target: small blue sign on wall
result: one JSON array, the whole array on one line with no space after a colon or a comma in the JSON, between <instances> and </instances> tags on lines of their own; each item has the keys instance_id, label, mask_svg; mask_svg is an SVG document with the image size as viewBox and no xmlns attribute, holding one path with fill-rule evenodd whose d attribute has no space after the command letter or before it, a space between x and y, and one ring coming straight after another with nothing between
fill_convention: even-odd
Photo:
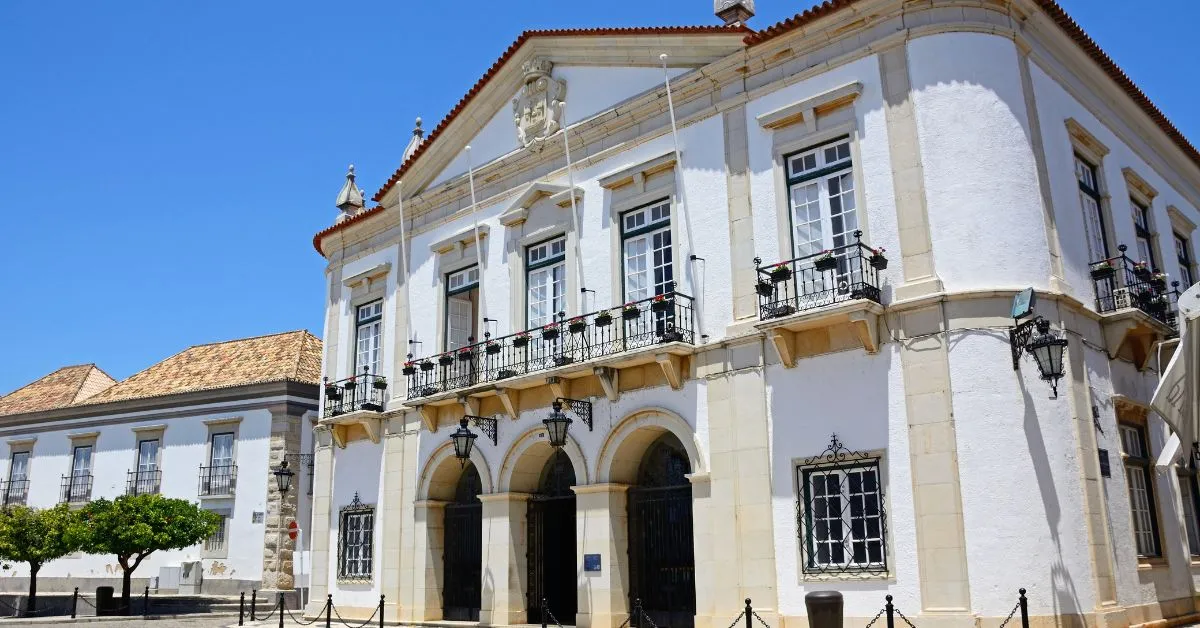
<instances>
[{"instance_id":1,"label":"small blue sign on wall","mask_svg":"<svg viewBox=\"0 0 1200 628\"><path fill-rule=\"evenodd\" d=\"M584 554L584 572L601 572L601 554Z\"/></svg>"}]
</instances>

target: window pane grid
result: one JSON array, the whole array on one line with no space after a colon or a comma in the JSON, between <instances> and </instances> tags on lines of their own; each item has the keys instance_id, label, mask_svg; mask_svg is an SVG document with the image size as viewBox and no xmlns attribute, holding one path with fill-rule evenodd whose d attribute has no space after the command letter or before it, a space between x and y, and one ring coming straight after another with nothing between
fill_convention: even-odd
<instances>
[{"instance_id":1,"label":"window pane grid","mask_svg":"<svg viewBox=\"0 0 1200 628\"><path fill-rule=\"evenodd\" d=\"M1141 427L1128 425L1119 425L1122 449L1126 456L1125 469L1133 531L1138 556L1155 557L1159 555L1153 493L1151 483L1149 451L1146 445L1145 433Z\"/></svg>"},{"instance_id":2,"label":"window pane grid","mask_svg":"<svg viewBox=\"0 0 1200 628\"><path fill-rule=\"evenodd\" d=\"M373 511L360 508L345 509L342 514L339 538L340 549L339 570L339 578L348 579L369 579L372 574L372 557Z\"/></svg>"},{"instance_id":3,"label":"window pane grid","mask_svg":"<svg viewBox=\"0 0 1200 628\"><path fill-rule=\"evenodd\" d=\"M356 330L356 349L354 373L361 373L364 367L368 368L370 373L379 375L382 361L381 349L382 343L382 301L378 300L358 308L358 319L359 323Z\"/></svg>"},{"instance_id":4,"label":"window pane grid","mask_svg":"<svg viewBox=\"0 0 1200 628\"><path fill-rule=\"evenodd\" d=\"M857 456L853 463L845 464L838 462L797 468L804 498L798 505L798 528L803 556L803 572L808 573L836 573L849 572L886 573L886 522L879 472L878 460Z\"/></svg>"}]
</instances>

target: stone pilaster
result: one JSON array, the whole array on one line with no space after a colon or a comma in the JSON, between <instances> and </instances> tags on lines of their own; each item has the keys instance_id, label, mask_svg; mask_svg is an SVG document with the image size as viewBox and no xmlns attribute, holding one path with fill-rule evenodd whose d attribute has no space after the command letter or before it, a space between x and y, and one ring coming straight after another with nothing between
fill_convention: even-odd
<instances>
[{"instance_id":1,"label":"stone pilaster","mask_svg":"<svg viewBox=\"0 0 1200 628\"><path fill-rule=\"evenodd\" d=\"M493 493L479 496L482 503L482 574L484 585L481 598L480 625L508 625L525 624L527 619L525 603L527 570L527 537L525 531L529 494L519 493Z\"/></svg>"},{"instance_id":2,"label":"stone pilaster","mask_svg":"<svg viewBox=\"0 0 1200 628\"><path fill-rule=\"evenodd\" d=\"M446 501L424 500L416 502L413 532L415 541L411 576L413 577L411 602L402 609L405 621L441 621L443 614L441 588L444 569L443 555L444 549L444 522Z\"/></svg>"},{"instance_id":3,"label":"stone pilaster","mask_svg":"<svg viewBox=\"0 0 1200 628\"><path fill-rule=\"evenodd\" d=\"M265 480L268 484L264 540L262 585L264 589L284 591L294 589L293 558L295 542L288 537L287 525L296 518L298 511L299 491L303 490L300 479L303 470L293 461L289 461L289 467L295 467L292 488L285 494L281 494L273 471L279 467L289 454L300 454L303 410L284 404L270 407L272 420L269 447L268 470Z\"/></svg>"},{"instance_id":4,"label":"stone pilaster","mask_svg":"<svg viewBox=\"0 0 1200 628\"><path fill-rule=\"evenodd\" d=\"M727 198L731 251L733 302L735 320L750 318L757 316L756 271L752 260L756 256L750 194L748 144L745 106L741 105L723 112L722 117L723 121L726 170Z\"/></svg>"},{"instance_id":5,"label":"stone pilaster","mask_svg":"<svg viewBox=\"0 0 1200 628\"><path fill-rule=\"evenodd\" d=\"M331 562L330 545L332 494L333 449L332 436L328 427L317 427L314 432L315 447L314 456L314 486L312 500L312 520L310 525L311 569L309 595L309 605L306 609L306 614L315 614L325 601L325 596L330 592L328 586Z\"/></svg>"},{"instance_id":6,"label":"stone pilaster","mask_svg":"<svg viewBox=\"0 0 1200 628\"><path fill-rule=\"evenodd\" d=\"M578 586L579 594L576 622L577 628L616 628L626 621L629 611L628 537L627 484L596 484L573 487L576 497L577 556L581 558L587 554L598 554L601 559L601 570L597 572L583 572Z\"/></svg>"},{"instance_id":7,"label":"stone pilaster","mask_svg":"<svg viewBox=\"0 0 1200 628\"><path fill-rule=\"evenodd\" d=\"M381 593L386 596L385 619L395 618L402 603L401 586L401 548L403 536L412 534L411 518L404 519L404 503L411 500L411 494L404 491L405 449L404 416L391 416L386 420L383 442L384 450L383 501L376 516L380 518L379 527L387 532L381 536L380 545Z\"/></svg>"}]
</instances>

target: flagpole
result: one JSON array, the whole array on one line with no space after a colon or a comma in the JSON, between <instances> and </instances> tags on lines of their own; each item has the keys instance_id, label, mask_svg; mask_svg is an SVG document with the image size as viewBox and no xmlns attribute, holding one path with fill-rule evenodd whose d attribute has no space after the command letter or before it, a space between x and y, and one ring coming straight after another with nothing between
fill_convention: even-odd
<instances>
[{"instance_id":1,"label":"flagpole","mask_svg":"<svg viewBox=\"0 0 1200 628\"><path fill-rule=\"evenodd\" d=\"M402 180L397 183L397 208L399 213L400 233L400 272L404 287L402 295L404 299L406 318L405 316L406 331L408 335L406 339L406 352L411 355L413 335L411 312L410 293L408 283L409 279L405 219L403 209L403 184Z\"/></svg>"},{"instance_id":2,"label":"flagpole","mask_svg":"<svg viewBox=\"0 0 1200 628\"><path fill-rule=\"evenodd\" d=\"M578 214L576 204L575 195L576 189L573 177L573 172L566 121L566 101L561 101L562 132L567 168L567 173L569 185L568 194L569 194L574 234L574 244L577 272L577 276L580 282L580 298L579 315L586 313L586 282L584 276L582 255L579 242L581 237Z\"/></svg>"},{"instance_id":3,"label":"flagpole","mask_svg":"<svg viewBox=\"0 0 1200 628\"><path fill-rule=\"evenodd\" d=\"M478 275L479 307L480 313L486 313L484 297L484 285L483 276L484 270L482 260L482 243L480 236L477 215L477 205L475 189L473 178L473 165L471 157L471 146L467 145L464 150L466 154L468 169L469 185L471 200L471 215L473 223L473 229L475 241Z\"/></svg>"},{"instance_id":4,"label":"flagpole","mask_svg":"<svg viewBox=\"0 0 1200 628\"><path fill-rule=\"evenodd\" d=\"M673 145L676 157L675 162L676 172L676 187L679 197L680 211L687 234L687 242L689 250L694 250L694 241L686 203L685 184L683 179L682 156L679 146L678 132L667 64L668 55L664 52L659 56L663 70ZM704 333L702 309L703 296L697 288L697 294L693 294L696 320L696 330L703 344L708 336ZM694 261L698 259L696 255L689 255L689 261ZM698 287L699 281L693 283L694 288Z\"/></svg>"}]
</instances>

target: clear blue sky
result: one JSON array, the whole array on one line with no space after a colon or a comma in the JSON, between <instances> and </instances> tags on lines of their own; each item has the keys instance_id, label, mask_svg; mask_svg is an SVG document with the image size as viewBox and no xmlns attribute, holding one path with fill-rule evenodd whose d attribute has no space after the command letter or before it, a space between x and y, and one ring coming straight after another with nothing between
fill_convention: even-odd
<instances>
[{"instance_id":1,"label":"clear blue sky","mask_svg":"<svg viewBox=\"0 0 1200 628\"><path fill-rule=\"evenodd\" d=\"M517 3L462 0L451 2L115 1L6 0L0 3L0 278L0 395L65 364L94 362L121 379L190 345L301 328L321 334L324 262L309 244L313 233L333 221L333 203L347 163L357 163L361 186L372 194L395 168L418 114L430 129L524 28L716 23L711 0L662 0L608 3L532 0ZM1190 0L1059 0L1194 142L1200 138L1197 79L1194 24L1200 23L1200 3ZM760 0L751 26L761 28L806 8L814 0Z\"/></svg>"}]
</instances>

